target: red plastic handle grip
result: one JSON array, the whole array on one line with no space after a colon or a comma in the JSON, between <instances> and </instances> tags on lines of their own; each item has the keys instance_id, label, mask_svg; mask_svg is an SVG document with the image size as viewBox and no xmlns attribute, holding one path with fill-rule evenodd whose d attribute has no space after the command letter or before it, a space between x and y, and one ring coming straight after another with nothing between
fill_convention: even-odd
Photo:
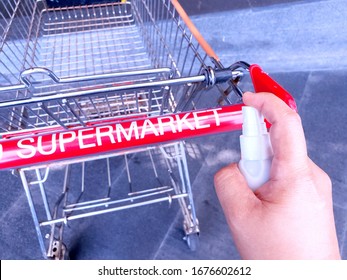
<instances>
[{"instance_id":1,"label":"red plastic handle grip","mask_svg":"<svg viewBox=\"0 0 347 280\"><path fill-rule=\"evenodd\" d=\"M255 64L254 64L250 66L249 70L252 80L255 91L256 92L268 92L272 93L281 99L291 108L297 112L297 108L296 103L293 97L280 85L274 80L257 65Z\"/></svg>"},{"instance_id":2,"label":"red plastic handle grip","mask_svg":"<svg viewBox=\"0 0 347 280\"><path fill-rule=\"evenodd\" d=\"M114 123L108 122L107 124L102 122L90 123L90 127L66 130L60 128L56 130L49 129L35 130L35 134L15 133L11 135L5 135L0 142L0 169L12 169L35 165L42 165L57 161L70 160L76 158L91 157L103 154L109 154L124 150L147 146L201 136L238 130L242 127L242 104L212 109L193 111L147 118L125 119L115 119ZM256 65L253 65L249 68L256 92L263 91L271 92L286 102L292 109L296 110L296 104L291 95Z\"/></svg>"}]
</instances>

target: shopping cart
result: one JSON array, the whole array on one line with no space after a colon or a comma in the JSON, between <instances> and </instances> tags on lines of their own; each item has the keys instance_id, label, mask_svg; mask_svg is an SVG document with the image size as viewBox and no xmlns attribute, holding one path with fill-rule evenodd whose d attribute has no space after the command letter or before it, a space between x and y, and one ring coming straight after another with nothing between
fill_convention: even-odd
<instances>
[{"instance_id":1,"label":"shopping cart","mask_svg":"<svg viewBox=\"0 0 347 280\"><path fill-rule=\"evenodd\" d=\"M67 254L63 241L64 227L71 221L165 201L177 201L183 214L183 227L189 247L194 251L198 245L199 225L195 211L186 155L184 139L199 136L240 129L242 122L241 110L242 78L249 73L256 91L270 91L277 95L295 110L295 103L291 96L256 65L239 62L225 68L214 52L194 26L177 0L146 0L114 1L92 5L49 8L44 0L10 0L1 2L0 31L1 35L0 50L0 168L13 170L20 175L29 204L43 257L61 259ZM94 172L87 165L98 160L105 170L106 178L99 178L99 182L89 194L90 188L86 188L86 173ZM145 178L134 178L129 161L138 154L148 163L143 171ZM122 180L111 172L124 165L126 180ZM52 190L48 187L52 181L61 183L62 190Z\"/></svg>"}]
</instances>

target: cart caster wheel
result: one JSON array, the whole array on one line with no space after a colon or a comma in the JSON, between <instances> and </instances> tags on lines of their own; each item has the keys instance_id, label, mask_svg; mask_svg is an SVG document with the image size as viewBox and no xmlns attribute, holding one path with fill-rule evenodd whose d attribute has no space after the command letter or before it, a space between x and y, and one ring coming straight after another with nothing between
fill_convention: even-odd
<instances>
[{"instance_id":1,"label":"cart caster wheel","mask_svg":"<svg viewBox=\"0 0 347 280\"><path fill-rule=\"evenodd\" d=\"M199 245L199 234L197 233L193 233L186 236L186 241L191 251L196 251L198 249Z\"/></svg>"},{"instance_id":2,"label":"cart caster wheel","mask_svg":"<svg viewBox=\"0 0 347 280\"><path fill-rule=\"evenodd\" d=\"M67 248L65 244L57 240L53 242L52 251L52 255L50 258L50 259L55 260L69 260L69 254Z\"/></svg>"}]
</instances>

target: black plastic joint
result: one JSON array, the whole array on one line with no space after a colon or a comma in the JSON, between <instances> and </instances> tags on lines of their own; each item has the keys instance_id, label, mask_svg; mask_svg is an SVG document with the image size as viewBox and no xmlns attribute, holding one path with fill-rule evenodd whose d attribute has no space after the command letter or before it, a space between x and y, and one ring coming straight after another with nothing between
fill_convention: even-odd
<instances>
[{"instance_id":1,"label":"black plastic joint","mask_svg":"<svg viewBox=\"0 0 347 280\"><path fill-rule=\"evenodd\" d=\"M220 69L216 70L215 71L215 82L218 83L224 83L228 81L233 79L233 74L231 70L229 69Z\"/></svg>"},{"instance_id":2,"label":"black plastic joint","mask_svg":"<svg viewBox=\"0 0 347 280\"><path fill-rule=\"evenodd\" d=\"M228 69L213 69L210 65L203 70L203 74L205 75L205 79L206 87L208 88L213 86L216 84L220 83L224 83L228 81L233 79L233 74L231 70L227 68Z\"/></svg>"}]
</instances>

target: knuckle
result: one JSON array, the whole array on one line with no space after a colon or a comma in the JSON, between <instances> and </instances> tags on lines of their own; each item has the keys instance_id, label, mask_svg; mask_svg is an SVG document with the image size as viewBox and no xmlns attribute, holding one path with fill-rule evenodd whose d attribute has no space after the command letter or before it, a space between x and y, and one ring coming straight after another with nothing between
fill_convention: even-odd
<instances>
[{"instance_id":1,"label":"knuckle","mask_svg":"<svg viewBox=\"0 0 347 280\"><path fill-rule=\"evenodd\" d=\"M321 181L329 192L332 191L332 182L330 177L326 172L322 171L321 180Z\"/></svg>"},{"instance_id":2,"label":"knuckle","mask_svg":"<svg viewBox=\"0 0 347 280\"><path fill-rule=\"evenodd\" d=\"M285 116L288 121L301 125L302 121L301 122L301 118L299 114L292 110L288 110L290 111L287 111L286 116Z\"/></svg>"},{"instance_id":3,"label":"knuckle","mask_svg":"<svg viewBox=\"0 0 347 280\"><path fill-rule=\"evenodd\" d=\"M288 110L283 113L281 117L281 124L286 126L290 128L301 128L302 126L302 122L301 118L299 114L292 110Z\"/></svg>"}]
</instances>

